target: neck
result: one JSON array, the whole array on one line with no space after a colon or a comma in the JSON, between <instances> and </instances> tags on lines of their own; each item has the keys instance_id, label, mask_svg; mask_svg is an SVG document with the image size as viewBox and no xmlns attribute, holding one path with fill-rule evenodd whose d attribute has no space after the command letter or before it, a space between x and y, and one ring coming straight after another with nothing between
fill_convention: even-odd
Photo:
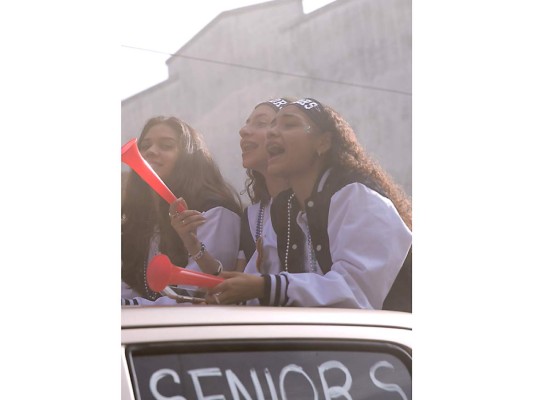
<instances>
[{"instance_id":1,"label":"neck","mask_svg":"<svg viewBox=\"0 0 533 400\"><path fill-rule=\"evenodd\" d=\"M292 188L301 210L305 210L305 202L311 195L316 182L320 176L318 168L313 168L309 173L302 175L291 177L289 180L290 187Z\"/></svg>"},{"instance_id":2,"label":"neck","mask_svg":"<svg viewBox=\"0 0 533 400\"><path fill-rule=\"evenodd\" d=\"M289 188L289 184L286 178L282 177L278 177L266 174L264 174L266 183L267 189L271 197L272 198L277 196L281 192Z\"/></svg>"}]
</instances>

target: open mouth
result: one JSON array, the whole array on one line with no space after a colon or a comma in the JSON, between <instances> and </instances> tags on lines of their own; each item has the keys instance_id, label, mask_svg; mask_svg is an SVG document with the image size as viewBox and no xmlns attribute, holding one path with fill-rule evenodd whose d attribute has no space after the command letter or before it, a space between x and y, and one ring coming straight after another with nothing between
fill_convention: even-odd
<instances>
[{"instance_id":1,"label":"open mouth","mask_svg":"<svg viewBox=\"0 0 533 400\"><path fill-rule=\"evenodd\" d=\"M269 156L269 158L273 158L277 156L281 155L285 153L285 151L284 147L279 144L275 143L272 143L267 145L267 152Z\"/></svg>"},{"instance_id":2,"label":"open mouth","mask_svg":"<svg viewBox=\"0 0 533 400\"><path fill-rule=\"evenodd\" d=\"M245 141L246 142L241 142L241 148L242 152L246 152L251 151L257 148L258 146L257 144L253 142Z\"/></svg>"}]
</instances>

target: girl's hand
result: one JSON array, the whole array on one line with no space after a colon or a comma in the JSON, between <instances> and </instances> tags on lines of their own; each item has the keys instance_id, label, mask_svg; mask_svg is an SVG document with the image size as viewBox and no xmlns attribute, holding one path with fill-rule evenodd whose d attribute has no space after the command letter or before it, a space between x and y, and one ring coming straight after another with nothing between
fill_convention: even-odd
<instances>
[{"instance_id":1,"label":"girl's hand","mask_svg":"<svg viewBox=\"0 0 533 400\"><path fill-rule=\"evenodd\" d=\"M185 211L179 212L177 211L179 202L186 205L185 201L181 198L180 198L170 205L169 210L170 223L182 240L187 250L192 254L198 251L199 247L199 243L196 234L198 227L207 221L205 217L200 211L186 209Z\"/></svg>"},{"instance_id":2,"label":"girl's hand","mask_svg":"<svg viewBox=\"0 0 533 400\"><path fill-rule=\"evenodd\" d=\"M225 279L223 282L212 288L207 291L206 300L207 304L235 304L255 298L262 298L264 291L264 278L260 276L244 273L232 271L221 272L219 276Z\"/></svg>"}]
</instances>

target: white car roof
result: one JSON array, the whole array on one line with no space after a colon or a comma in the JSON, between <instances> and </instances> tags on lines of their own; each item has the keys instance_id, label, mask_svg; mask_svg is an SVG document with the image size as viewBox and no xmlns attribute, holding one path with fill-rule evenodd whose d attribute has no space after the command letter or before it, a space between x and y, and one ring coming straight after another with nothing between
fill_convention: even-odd
<instances>
[{"instance_id":1,"label":"white car roof","mask_svg":"<svg viewBox=\"0 0 533 400\"><path fill-rule=\"evenodd\" d=\"M408 313L390 311L329 308L304 308L253 307L192 305L183 307L163 306L156 307L122 306L122 329L157 327L241 325L285 324L363 326L385 327L412 330L412 315Z\"/></svg>"}]
</instances>

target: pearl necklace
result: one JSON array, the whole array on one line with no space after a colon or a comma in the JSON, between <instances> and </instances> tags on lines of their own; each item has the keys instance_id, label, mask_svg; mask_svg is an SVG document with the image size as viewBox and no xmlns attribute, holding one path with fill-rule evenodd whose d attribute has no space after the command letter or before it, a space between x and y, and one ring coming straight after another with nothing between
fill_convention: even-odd
<instances>
[{"instance_id":1,"label":"pearl necklace","mask_svg":"<svg viewBox=\"0 0 533 400\"><path fill-rule=\"evenodd\" d=\"M157 299L159 297L157 293L148 288L146 273L147 275L147 262L145 259L143 273L144 279L144 283L145 293L148 299L153 301Z\"/></svg>"},{"instance_id":2,"label":"pearl necklace","mask_svg":"<svg viewBox=\"0 0 533 400\"><path fill-rule=\"evenodd\" d=\"M288 273L288 259L290 243L290 232L291 216L292 200L294 197L294 193L292 193L289 198L288 201L287 207L288 217L287 236L287 240L285 256L284 265L284 271Z\"/></svg>"},{"instance_id":3,"label":"pearl necklace","mask_svg":"<svg viewBox=\"0 0 533 400\"><path fill-rule=\"evenodd\" d=\"M294 193L290 195L288 200L287 209L288 220L287 221L287 239L285 255L284 266L284 271L288 273L288 259L290 244L291 217L292 200L294 197ZM307 242L309 262L312 272L317 273L317 261L312 244L312 241L310 231L308 226L307 229Z\"/></svg>"},{"instance_id":4,"label":"pearl necklace","mask_svg":"<svg viewBox=\"0 0 533 400\"><path fill-rule=\"evenodd\" d=\"M147 259L152 257L160 253L159 248L160 237L158 236L159 232L158 228L157 228L150 240L149 245L148 255L144 262L143 275L144 285L146 297L150 300L154 300L160 297L159 293L153 291L148 287L147 280L147 266L148 264Z\"/></svg>"}]
</instances>

